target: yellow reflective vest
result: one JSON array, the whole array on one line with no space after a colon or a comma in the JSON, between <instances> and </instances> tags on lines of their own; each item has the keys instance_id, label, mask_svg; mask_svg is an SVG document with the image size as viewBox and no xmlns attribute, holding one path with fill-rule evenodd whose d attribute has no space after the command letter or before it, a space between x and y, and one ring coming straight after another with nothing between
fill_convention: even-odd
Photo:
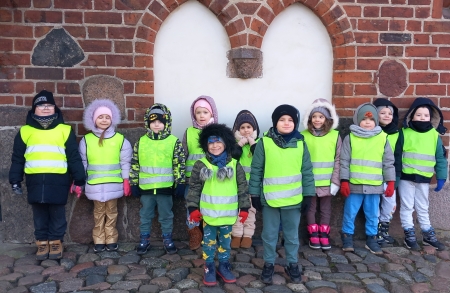
<instances>
[{"instance_id":1,"label":"yellow reflective vest","mask_svg":"<svg viewBox=\"0 0 450 293\"><path fill-rule=\"evenodd\" d=\"M199 135L201 131L201 130L194 127L189 127L186 131L186 141L188 152L188 156L186 160L186 177L190 177L194 165L196 161L201 159L201 158L205 157L205 155L203 151L199 146Z\"/></svg>"},{"instance_id":2,"label":"yellow reflective vest","mask_svg":"<svg viewBox=\"0 0 450 293\"><path fill-rule=\"evenodd\" d=\"M409 128L403 129L404 141L402 155L402 172L406 174L415 174L430 178L433 176L434 170L436 163L436 156L435 158L438 138L438 133L434 128L424 133L420 133Z\"/></svg>"},{"instance_id":3,"label":"yellow reflective vest","mask_svg":"<svg viewBox=\"0 0 450 293\"><path fill-rule=\"evenodd\" d=\"M243 169L245 173L247 182L249 181L251 169L251 165L253 157L251 152L250 150L251 146L248 144L247 144L242 147L242 154L239 160L239 162L243 168ZM255 143L256 143L260 140L256 138Z\"/></svg>"},{"instance_id":4,"label":"yellow reflective vest","mask_svg":"<svg viewBox=\"0 0 450 293\"><path fill-rule=\"evenodd\" d=\"M387 136L387 138L391 147L393 154L395 151L395 147L399 136L399 132L393 134L391 134Z\"/></svg>"}]
</instances>

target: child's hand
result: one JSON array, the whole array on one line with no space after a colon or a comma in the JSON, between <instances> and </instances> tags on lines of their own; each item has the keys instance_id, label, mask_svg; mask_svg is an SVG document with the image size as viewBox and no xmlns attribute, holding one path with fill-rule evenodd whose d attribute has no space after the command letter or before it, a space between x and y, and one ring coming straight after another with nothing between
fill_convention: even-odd
<instances>
[{"instance_id":1,"label":"child's hand","mask_svg":"<svg viewBox=\"0 0 450 293\"><path fill-rule=\"evenodd\" d=\"M387 187L384 194L387 196L385 197L392 197L394 193L395 189L395 181L391 181L387 182Z\"/></svg>"},{"instance_id":2,"label":"child's hand","mask_svg":"<svg viewBox=\"0 0 450 293\"><path fill-rule=\"evenodd\" d=\"M442 189L444 185L446 180L444 179L437 179L437 187L433 190L437 192L438 192Z\"/></svg>"},{"instance_id":3,"label":"child's hand","mask_svg":"<svg viewBox=\"0 0 450 293\"><path fill-rule=\"evenodd\" d=\"M339 190L339 186L333 183L331 183L330 188L330 192L333 196L336 195L336 194Z\"/></svg>"},{"instance_id":4,"label":"child's hand","mask_svg":"<svg viewBox=\"0 0 450 293\"><path fill-rule=\"evenodd\" d=\"M244 137L240 139L238 143L238 145L242 147L243 146L247 143L248 143L248 139L245 137Z\"/></svg>"},{"instance_id":5,"label":"child's hand","mask_svg":"<svg viewBox=\"0 0 450 293\"><path fill-rule=\"evenodd\" d=\"M23 193L21 186L21 184L20 183L16 183L11 185L12 187L12 191L17 195L22 195Z\"/></svg>"},{"instance_id":6,"label":"child's hand","mask_svg":"<svg viewBox=\"0 0 450 293\"><path fill-rule=\"evenodd\" d=\"M202 216L202 215L198 209L195 210L190 213L190 219L188 219L192 222L199 222L201 220Z\"/></svg>"},{"instance_id":7,"label":"child's hand","mask_svg":"<svg viewBox=\"0 0 450 293\"><path fill-rule=\"evenodd\" d=\"M131 189L130 184L128 179L124 179L123 181L123 185L124 195L126 196L130 196L131 194Z\"/></svg>"},{"instance_id":8,"label":"child's hand","mask_svg":"<svg viewBox=\"0 0 450 293\"><path fill-rule=\"evenodd\" d=\"M81 195L81 194L83 190L83 187L82 186L78 186L74 184L76 183L72 183L70 190L71 193L75 193L79 199Z\"/></svg>"},{"instance_id":9,"label":"child's hand","mask_svg":"<svg viewBox=\"0 0 450 293\"><path fill-rule=\"evenodd\" d=\"M350 191L349 182L343 181L342 183L341 181L341 185L340 192L344 197L348 197L350 195Z\"/></svg>"},{"instance_id":10,"label":"child's hand","mask_svg":"<svg viewBox=\"0 0 450 293\"><path fill-rule=\"evenodd\" d=\"M255 145L255 140L250 136L248 137L247 138L248 142L251 147L254 143Z\"/></svg>"},{"instance_id":11,"label":"child's hand","mask_svg":"<svg viewBox=\"0 0 450 293\"><path fill-rule=\"evenodd\" d=\"M241 217L240 223L244 223L248 217L248 211L245 211L241 210L239 214L240 219Z\"/></svg>"}]
</instances>

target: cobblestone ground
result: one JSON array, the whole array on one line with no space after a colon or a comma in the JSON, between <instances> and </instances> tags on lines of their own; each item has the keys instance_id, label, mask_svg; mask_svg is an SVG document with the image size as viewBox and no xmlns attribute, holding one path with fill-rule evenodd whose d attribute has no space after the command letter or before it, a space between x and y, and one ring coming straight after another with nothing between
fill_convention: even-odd
<instances>
[{"instance_id":1,"label":"cobblestone ground","mask_svg":"<svg viewBox=\"0 0 450 293\"><path fill-rule=\"evenodd\" d=\"M283 269L284 248L278 249L278 258L272 285L265 285L259 279L263 263L261 242L255 241L253 248L233 250L231 260L237 280L236 284L225 284L221 282L216 287L206 287L202 285L203 263L200 250L190 252L185 242L175 242L180 251L173 255L166 254L160 242L155 242L146 255L138 256L134 250L135 244L121 243L118 252L106 252L94 254L91 245L66 245L63 257L60 261L51 260L35 261L36 246L21 246L5 251L0 251L0 292L30 292L39 293L62 292L103 292L107 293L138 292L193 293L197 292L212 293L226 292L231 293L246 292L250 293L269 292L279 293L292 292L330 293L335 292L355 293L370 292L378 293L389 292L401 293L406 292L422 293L427 292L450 292L450 251L436 252L432 247L426 247L420 252L412 252L402 247L391 247L383 249L385 254L380 257L375 256L363 248L356 248L355 253L345 253L339 248L334 248L327 252L316 251L304 246L299 252L303 276L302 284L292 284ZM357 242L356 246L363 247L364 242Z\"/></svg>"}]
</instances>

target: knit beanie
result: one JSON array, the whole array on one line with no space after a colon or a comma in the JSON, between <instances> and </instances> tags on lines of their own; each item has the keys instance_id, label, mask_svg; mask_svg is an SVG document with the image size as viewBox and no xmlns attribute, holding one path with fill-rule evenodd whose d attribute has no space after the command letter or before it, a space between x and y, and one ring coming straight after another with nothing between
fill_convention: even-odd
<instances>
[{"instance_id":1,"label":"knit beanie","mask_svg":"<svg viewBox=\"0 0 450 293\"><path fill-rule=\"evenodd\" d=\"M377 108L377 112L380 113L380 111L386 108L389 108L392 114L394 114L394 110L392 106L386 105L382 105L384 106L378 106Z\"/></svg>"},{"instance_id":2,"label":"knit beanie","mask_svg":"<svg viewBox=\"0 0 450 293\"><path fill-rule=\"evenodd\" d=\"M199 107L206 108L211 114L213 117L213 112L210 104L204 99L199 99L194 105L194 112L195 114L195 110Z\"/></svg>"},{"instance_id":3,"label":"knit beanie","mask_svg":"<svg viewBox=\"0 0 450 293\"><path fill-rule=\"evenodd\" d=\"M376 125L379 125L379 120L377 110L375 106L371 104L365 104L367 105L363 105L362 107L358 109L357 118L357 125L359 126L362 120L367 117L372 119L374 120Z\"/></svg>"},{"instance_id":4,"label":"knit beanie","mask_svg":"<svg viewBox=\"0 0 450 293\"><path fill-rule=\"evenodd\" d=\"M33 99L32 104L32 111L34 114L37 105L45 104L49 104L56 105L53 95L51 92L44 90L43 90L37 94Z\"/></svg>"},{"instance_id":5,"label":"knit beanie","mask_svg":"<svg viewBox=\"0 0 450 293\"><path fill-rule=\"evenodd\" d=\"M254 131L257 130L256 124L254 119L253 115L250 114L250 112L242 112L236 119L236 123L235 127L236 127L238 131L242 124L247 123L249 123L252 127Z\"/></svg>"},{"instance_id":6,"label":"knit beanie","mask_svg":"<svg viewBox=\"0 0 450 293\"><path fill-rule=\"evenodd\" d=\"M163 110L159 108L154 108L150 111L149 120L149 124L154 121L157 120L159 120L161 123L166 124L167 120L165 114Z\"/></svg>"},{"instance_id":7,"label":"knit beanie","mask_svg":"<svg viewBox=\"0 0 450 293\"><path fill-rule=\"evenodd\" d=\"M100 106L94 111L93 118L94 125L97 119L100 115L104 115L105 114L110 116L110 117L112 121L112 117L113 118L111 109L105 106Z\"/></svg>"},{"instance_id":8,"label":"knit beanie","mask_svg":"<svg viewBox=\"0 0 450 293\"><path fill-rule=\"evenodd\" d=\"M330 111L325 107L320 106L315 108L310 112L309 118L311 118L313 114L317 112L322 114L327 119L332 119L331 116Z\"/></svg>"},{"instance_id":9,"label":"knit beanie","mask_svg":"<svg viewBox=\"0 0 450 293\"><path fill-rule=\"evenodd\" d=\"M299 120L299 114L297 109L290 105L284 104L277 107L272 114L272 120L273 126L275 129L278 122L278 121L283 115L287 115L289 116L293 119L294 123L294 129L297 129Z\"/></svg>"}]
</instances>

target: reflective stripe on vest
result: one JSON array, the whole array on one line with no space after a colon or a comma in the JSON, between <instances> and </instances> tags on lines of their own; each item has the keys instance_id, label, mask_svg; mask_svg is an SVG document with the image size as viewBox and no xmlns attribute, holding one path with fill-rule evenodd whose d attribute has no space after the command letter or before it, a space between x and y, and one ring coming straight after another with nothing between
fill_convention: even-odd
<instances>
[{"instance_id":1,"label":"reflective stripe on vest","mask_svg":"<svg viewBox=\"0 0 450 293\"><path fill-rule=\"evenodd\" d=\"M153 140L144 134L139 141L139 148L138 152L140 168L139 173L139 185L141 189L146 190L151 189L172 187L174 182L173 167L173 153L177 139L175 136L171 135L162 140Z\"/></svg>"},{"instance_id":2,"label":"reflective stripe on vest","mask_svg":"<svg viewBox=\"0 0 450 293\"><path fill-rule=\"evenodd\" d=\"M233 169L233 178L226 178L222 181L217 179L217 175L218 167L209 163L206 158L202 158L201 160L207 168L213 171L211 177L204 182L200 200L200 211L203 216L203 220L209 225L215 226L232 225L236 222L238 213L238 191L236 179L236 168L237 162L234 158L226 165Z\"/></svg>"},{"instance_id":3,"label":"reflective stripe on vest","mask_svg":"<svg viewBox=\"0 0 450 293\"><path fill-rule=\"evenodd\" d=\"M101 139L92 133L85 135L87 163L87 183L91 185L109 183L122 183L123 181L121 173L120 156L121 150L124 140L124 136L119 133L115 133L112 137L102 139L103 146L99 146L99 140Z\"/></svg>"},{"instance_id":4,"label":"reflective stripe on vest","mask_svg":"<svg viewBox=\"0 0 450 293\"><path fill-rule=\"evenodd\" d=\"M387 139L387 134L383 132L379 133L379 134L369 138L364 138L358 137L350 133L351 156L350 165L350 183L355 184L377 186L383 184L383 164L382 166L384 152Z\"/></svg>"},{"instance_id":5,"label":"reflective stripe on vest","mask_svg":"<svg viewBox=\"0 0 450 293\"><path fill-rule=\"evenodd\" d=\"M439 134L434 128L424 133L417 132L409 128L403 129L404 138L404 142L402 156L402 172L406 174L417 174L429 178L433 176L434 170L436 163L435 153L436 151Z\"/></svg>"},{"instance_id":6,"label":"reflective stripe on vest","mask_svg":"<svg viewBox=\"0 0 450 293\"><path fill-rule=\"evenodd\" d=\"M399 132L393 134L391 134L387 136L387 138L391 147L393 154L395 151L395 147L399 136Z\"/></svg>"},{"instance_id":7,"label":"reflective stripe on vest","mask_svg":"<svg viewBox=\"0 0 450 293\"><path fill-rule=\"evenodd\" d=\"M67 172L67 159L65 151L65 144L70 134L71 128L69 125L59 124L55 128L46 130L37 129L28 125L21 127L20 134L23 141L27 147L24 155L25 161L24 172L27 174L35 174L48 173L63 174Z\"/></svg>"},{"instance_id":8,"label":"reflective stripe on vest","mask_svg":"<svg viewBox=\"0 0 450 293\"><path fill-rule=\"evenodd\" d=\"M303 200L302 191L302 175L301 173L303 157L303 141L297 141L297 148L281 148L276 145L270 137L263 137L265 156L265 161L263 185L263 191L267 204L272 207L284 207L298 204Z\"/></svg>"},{"instance_id":9,"label":"reflective stripe on vest","mask_svg":"<svg viewBox=\"0 0 450 293\"><path fill-rule=\"evenodd\" d=\"M311 161L313 166L313 171L315 183L315 187L326 186L331 186L331 179L334 167L334 162L336 154L336 148L339 132L335 130L330 130L326 135L322 136L315 136L308 131L309 130L305 130L300 133L303 135L311 157Z\"/></svg>"},{"instance_id":10,"label":"reflective stripe on vest","mask_svg":"<svg viewBox=\"0 0 450 293\"><path fill-rule=\"evenodd\" d=\"M201 130L193 127L188 127L186 133L186 139L188 152L188 156L186 160L186 177L190 177L194 165L196 161L201 159L206 156L205 155L203 151L199 146L198 144L199 134Z\"/></svg>"},{"instance_id":11,"label":"reflective stripe on vest","mask_svg":"<svg viewBox=\"0 0 450 293\"><path fill-rule=\"evenodd\" d=\"M246 177L247 182L249 181L251 169L251 163L253 158L252 154L250 150L250 146L251 145L247 144L242 147L242 154L239 160L239 162L242 166L244 170ZM256 143L260 140L258 139L254 141Z\"/></svg>"}]
</instances>

